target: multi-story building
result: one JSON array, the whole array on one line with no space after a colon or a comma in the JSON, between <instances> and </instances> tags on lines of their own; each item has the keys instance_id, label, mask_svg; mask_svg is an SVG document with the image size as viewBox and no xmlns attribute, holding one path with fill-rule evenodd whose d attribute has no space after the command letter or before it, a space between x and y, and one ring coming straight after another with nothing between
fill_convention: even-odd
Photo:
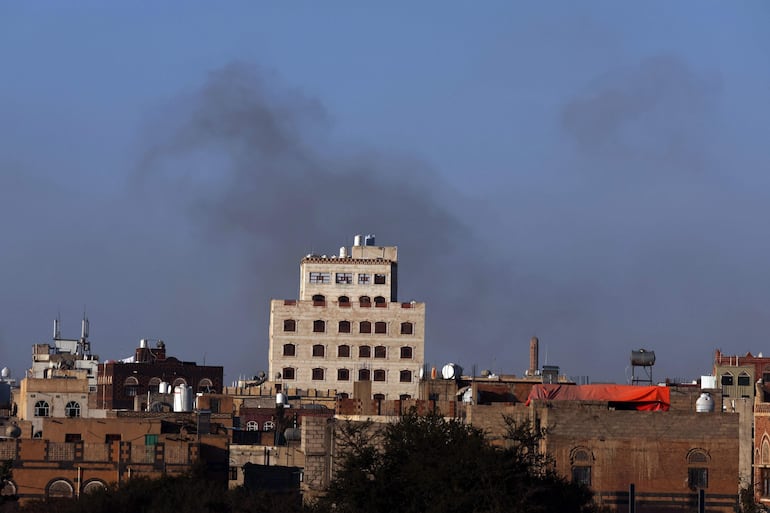
<instances>
[{"instance_id":1,"label":"multi-story building","mask_svg":"<svg viewBox=\"0 0 770 513\"><path fill-rule=\"evenodd\" d=\"M424 361L425 304L413 301L402 303L397 300L397 246L374 246L374 236L356 236L353 248L341 247L338 255L332 256L310 254L301 260L299 300L271 300L269 356L269 377L284 389L317 390L335 390L343 398L354 394L354 387L363 398L387 399L410 398L418 395L420 374ZM364 385L355 388L356 381Z\"/></svg>"},{"instance_id":2,"label":"multi-story building","mask_svg":"<svg viewBox=\"0 0 770 513\"><path fill-rule=\"evenodd\" d=\"M96 397L96 407L104 409L125 409L144 410L153 408L153 394L160 392L167 384L172 390L180 384L191 388L191 392L222 393L223 366L200 366L193 362L181 361L174 357L167 356L165 344L161 339L156 342L156 347L152 348L146 339L142 339L133 356L121 361L106 361L98 368L98 387Z\"/></svg>"}]
</instances>

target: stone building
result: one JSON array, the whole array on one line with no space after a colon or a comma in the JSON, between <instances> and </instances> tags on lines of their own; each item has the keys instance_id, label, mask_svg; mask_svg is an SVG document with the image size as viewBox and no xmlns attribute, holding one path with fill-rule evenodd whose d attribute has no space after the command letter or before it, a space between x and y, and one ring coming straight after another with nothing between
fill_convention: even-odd
<instances>
[{"instance_id":1,"label":"stone building","mask_svg":"<svg viewBox=\"0 0 770 513\"><path fill-rule=\"evenodd\" d=\"M315 390L334 390L342 397L354 395L354 383L363 382L372 387L358 387L371 398L382 399L412 398L418 395L420 374L424 363L425 304L413 301L400 303L397 297L398 269L397 246L374 246L374 236L356 237L353 248L341 247L338 256L308 255L301 260L299 298L295 300L271 300L269 344L269 378L284 389Z\"/></svg>"}]
</instances>

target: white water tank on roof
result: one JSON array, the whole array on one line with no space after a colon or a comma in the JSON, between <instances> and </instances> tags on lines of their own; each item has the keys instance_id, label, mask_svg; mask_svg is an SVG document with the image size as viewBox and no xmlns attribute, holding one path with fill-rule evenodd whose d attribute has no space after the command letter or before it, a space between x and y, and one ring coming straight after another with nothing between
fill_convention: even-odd
<instances>
[{"instance_id":1,"label":"white water tank on roof","mask_svg":"<svg viewBox=\"0 0 770 513\"><path fill-rule=\"evenodd\" d=\"M699 397L696 402L696 413L705 413L714 412L715 408L714 401L709 393L703 392Z\"/></svg>"}]
</instances>

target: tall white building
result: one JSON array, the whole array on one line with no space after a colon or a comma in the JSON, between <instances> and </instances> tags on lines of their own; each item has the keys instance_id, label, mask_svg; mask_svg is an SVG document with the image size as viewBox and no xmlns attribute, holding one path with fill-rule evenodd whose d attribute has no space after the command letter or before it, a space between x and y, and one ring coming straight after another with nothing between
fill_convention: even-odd
<instances>
[{"instance_id":1,"label":"tall white building","mask_svg":"<svg viewBox=\"0 0 770 513\"><path fill-rule=\"evenodd\" d=\"M370 382L372 398L392 399L417 397L420 375L424 362L425 303L412 302L402 303L397 300L397 246L376 246L373 236L356 236L352 248L342 247L335 256L310 254L301 260L299 300L271 300L269 359L269 378L286 389L335 391L342 396L353 396L354 382ZM364 385L360 390L369 390Z\"/></svg>"}]
</instances>

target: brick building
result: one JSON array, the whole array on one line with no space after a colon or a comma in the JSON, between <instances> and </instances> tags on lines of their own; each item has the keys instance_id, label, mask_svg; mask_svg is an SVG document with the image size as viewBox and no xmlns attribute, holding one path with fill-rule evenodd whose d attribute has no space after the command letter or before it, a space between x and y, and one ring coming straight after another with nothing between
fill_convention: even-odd
<instances>
[{"instance_id":1,"label":"brick building","mask_svg":"<svg viewBox=\"0 0 770 513\"><path fill-rule=\"evenodd\" d=\"M0 439L0 459L12 461L13 478L2 493L18 495L22 501L27 499L53 497L72 498L112 483L121 483L127 479L138 476L157 477L189 471L192 464L200 460L206 461L209 478L225 483L227 468L227 429L231 424L231 416L202 413L178 413L160 414L125 412L112 412L108 417L98 419L72 418L44 418L42 430L46 438L30 438L25 435Z\"/></svg>"},{"instance_id":2,"label":"brick building","mask_svg":"<svg viewBox=\"0 0 770 513\"><path fill-rule=\"evenodd\" d=\"M643 411L618 409L607 401L532 401L529 406L519 403L462 404L455 415L485 431L494 443L502 443L506 427L504 415L523 421L531 421L533 425L547 430L541 449L553 457L557 472L568 479L585 482L595 491L595 502L616 511L628 511L629 485L635 485L636 509L637 513L669 513L695 510L699 489L704 491L707 511L733 513L738 496L740 413L726 412L696 413L693 396L680 390L668 411ZM336 424L309 417L302 426L302 447L305 457L303 489L308 496L322 492L333 476L333 458ZM391 421L394 417L365 415L351 418ZM401 408L386 406L389 415L398 415ZM770 434L768 434L767 454L770 454ZM432 404L424 404L424 408L432 408Z\"/></svg>"},{"instance_id":3,"label":"brick building","mask_svg":"<svg viewBox=\"0 0 770 513\"><path fill-rule=\"evenodd\" d=\"M178 385L184 385L192 387L193 392L221 393L223 386L223 366L200 366L193 362L181 361L174 357L167 357L165 343L157 340L156 347L150 348L147 340L142 340L133 357L125 361L108 361L100 365L98 371L97 397L96 404L99 409L148 409L147 395L158 392L161 383L168 383L172 389Z\"/></svg>"},{"instance_id":4,"label":"brick building","mask_svg":"<svg viewBox=\"0 0 770 513\"><path fill-rule=\"evenodd\" d=\"M269 378L282 388L335 390L343 397L354 394L354 382L370 382L372 397L382 399L417 397L420 373L424 363L425 304L416 302L400 303L397 298L397 248L393 246L374 246L374 237L368 236L362 245L361 236L356 236L355 244L350 249L342 247L338 256L309 255L302 259L300 266L300 291L298 300L272 300L270 317Z\"/></svg>"}]
</instances>

